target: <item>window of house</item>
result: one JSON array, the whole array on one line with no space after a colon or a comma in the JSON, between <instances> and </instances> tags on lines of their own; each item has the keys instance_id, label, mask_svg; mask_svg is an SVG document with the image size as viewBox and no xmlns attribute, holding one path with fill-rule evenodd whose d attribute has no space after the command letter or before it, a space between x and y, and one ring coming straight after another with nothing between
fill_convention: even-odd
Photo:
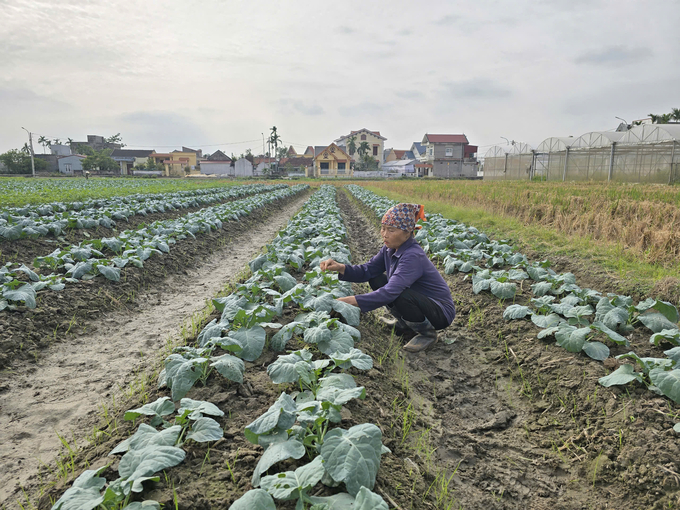
<instances>
[{"instance_id":1,"label":"window of house","mask_svg":"<svg viewBox=\"0 0 680 510\"><path fill-rule=\"evenodd\" d=\"M446 157L453 157L453 147L446 147Z\"/></svg>"},{"instance_id":2,"label":"window of house","mask_svg":"<svg viewBox=\"0 0 680 510\"><path fill-rule=\"evenodd\" d=\"M338 162L338 172L343 171L343 173L346 168L346 163L344 162Z\"/></svg>"},{"instance_id":3,"label":"window of house","mask_svg":"<svg viewBox=\"0 0 680 510\"><path fill-rule=\"evenodd\" d=\"M320 173L323 174L328 174L329 172L329 162L321 162L320 165Z\"/></svg>"},{"instance_id":4,"label":"window of house","mask_svg":"<svg viewBox=\"0 0 680 510\"><path fill-rule=\"evenodd\" d=\"M433 151L434 153L433 147L429 147L428 150L428 154L429 156L433 156Z\"/></svg>"},{"instance_id":5,"label":"window of house","mask_svg":"<svg viewBox=\"0 0 680 510\"><path fill-rule=\"evenodd\" d=\"M378 145L374 145L373 148L373 156L377 156L378 154L378 147L379 149Z\"/></svg>"},{"instance_id":6,"label":"window of house","mask_svg":"<svg viewBox=\"0 0 680 510\"><path fill-rule=\"evenodd\" d=\"M361 137L361 141L363 141L367 140L367 136L364 134L362 134Z\"/></svg>"},{"instance_id":7,"label":"window of house","mask_svg":"<svg viewBox=\"0 0 680 510\"><path fill-rule=\"evenodd\" d=\"M66 173L72 173L72 164L64 164L64 169Z\"/></svg>"}]
</instances>

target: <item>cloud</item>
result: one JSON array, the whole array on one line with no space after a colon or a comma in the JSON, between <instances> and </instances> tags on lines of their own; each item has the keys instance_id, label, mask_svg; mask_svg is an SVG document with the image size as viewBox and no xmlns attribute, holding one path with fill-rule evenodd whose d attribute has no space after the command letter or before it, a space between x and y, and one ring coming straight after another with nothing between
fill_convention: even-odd
<instances>
[{"instance_id":1,"label":"cloud","mask_svg":"<svg viewBox=\"0 0 680 510\"><path fill-rule=\"evenodd\" d=\"M499 83L486 78L474 78L472 79L454 82L448 82L444 83L443 96L448 96L452 98L473 99L497 99L509 97L513 94L512 89L505 87Z\"/></svg>"},{"instance_id":2,"label":"cloud","mask_svg":"<svg viewBox=\"0 0 680 510\"><path fill-rule=\"evenodd\" d=\"M282 99L280 102L280 106L283 111L288 114L293 113L298 113L309 116L314 116L323 115L325 112L323 108L316 102L306 102L298 100Z\"/></svg>"},{"instance_id":3,"label":"cloud","mask_svg":"<svg viewBox=\"0 0 680 510\"><path fill-rule=\"evenodd\" d=\"M399 90L395 92L396 96L403 99L421 99L425 97L422 91L416 90L409 90Z\"/></svg>"},{"instance_id":4,"label":"cloud","mask_svg":"<svg viewBox=\"0 0 680 510\"><path fill-rule=\"evenodd\" d=\"M45 114L50 113L63 113L69 111L73 108L71 104L52 97L39 94L26 87L22 84L9 84L4 86L0 86L0 111L7 113L11 110L22 111L41 112Z\"/></svg>"},{"instance_id":5,"label":"cloud","mask_svg":"<svg viewBox=\"0 0 680 510\"><path fill-rule=\"evenodd\" d=\"M650 48L645 47L635 48L629 48L620 46L613 46L596 51L587 52L577 56L574 60L575 64L602 65L616 67L638 63L649 59L653 54Z\"/></svg>"},{"instance_id":6,"label":"cloud","mask_svg":"<svg viewBox=\"0 0 680 510\"><path fill-rule=\"evenodd\" d=\"M126 139L139 140L139 144L152 146L156 144L162 145L191 146L191 144L199 146L205 144L207 139L206 133L202 126L190 118L174 112L158 111L137 111L119 115L120 129L116 129L125 135Z\"/></svg>"},{"instance_id":7,"label":"cloud","mask_svg":"<svg viewBox=\"0 0 680 510\"><path fill-rule=\"evenodd\" d=\"M351 116L374 115L383 113L387 108L386 106L381 104L366 101L361 103L345 105L338 108L339 113L344 116Z\"/></svg>"}]
</instances>

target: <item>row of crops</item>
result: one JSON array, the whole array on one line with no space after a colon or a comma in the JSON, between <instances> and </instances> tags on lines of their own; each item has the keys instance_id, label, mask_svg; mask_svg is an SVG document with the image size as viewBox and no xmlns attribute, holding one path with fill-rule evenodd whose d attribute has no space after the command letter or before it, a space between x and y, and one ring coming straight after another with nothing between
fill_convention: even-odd
<instances>
[{"instance_id":1,"label":"row of crops","mask_svg":"<svg viewBox=\"0 0 680 510\"><path fill-rule=\"evenodd\" d=\"M366 398L365 388L359 387L350 371L372 369L372 359L353 345L360 338L358 309L334 299L352 294L350 284L320 270L319 263L329 257L349 263L350 254L345 242L346 233L332 186L322 186L266 249L264 253L249 263L253 275L228 296L212 300L221 317L204 326L194 345L179 347L165 360L158 385L170 394L125 414L127 420L142 420L135 433L117 446L110 455L121 455L117 479L109 481L101 475L105 468L85 471L53 506L53 510L72 508L161 508L156 501L138 501L146 480L159 480L158 473L184 461L186 444L218 441L224 434L215 418L223 417L225 413L212 403L185 397L196 384L218 384L221 377L240 385L248 375L245 362L257 361L266 347L280 352L290 347L266 368L270 379L284 390L267 411L244 428L245 439L264 448L251 480L253 488L231 505L230 510L275 510L275 500L295 502L295 509L312 508L316 510L387 510L387 504L373 491L382 455L390 451L383 446L380 428L367 422L347 429L340 428L342 407L352 400ZM278 463L299 460L297 469L269 474ZM334 488L332 496L311 495L319 484ZM284 310L296 313L295 320L284 324Z\"/></svg>"},{"instance_id":2,"label":"row of crops","mask_svg":"<svg viewBox=\"0 0 680 510\"><path fill-rule=\"evenodd\" d=\"M205 206L254 194L285 188L284 184L272 185L253 184L224 188L215 188L178 191L154 194L136 194L100 199L70 202L56 202L0 209L0 240L12 241L23 238L33 238L51 235L58 236L67 230L102 227L112 229L116 227L116 220L125 221L134 216L146 216L151 214Z\"/></svg>"},{"instance_id":3,"label":"row of crops","mask_svg":"<svg viewBox=\"0 0 680 510\"><path fill-rule=\"evenodd\" d=\"M290 187L277 185L273 191L255 195L239 200L204 208L175 219L156 221L135 230L127 230L114 237L87 240L64 249L60 248L49 254L35 259L34 265L42 270L39 274L25 265L10 263L0 267L0 311L7 309L14 310L19 304L35 309L37 292L45 290L58 291L63 290L67 284L102 276L113 281L119 281L122 268L128 266L143 267L144 261L154 255L161 255L170 251L172 245L178 241L220 229L224 222L235 221L274 202L297 194L308 188L307 184Z\"/></svg>"},{"instance_id":4,"label":"row of crops","mask_svg":"<svg viewBox=\"0 0 680 510\"><path fill-rule=\"evenodd\" d=\"M0 204L4 205L19 206L30 204L48 203L57 201L66 202L86 201L91 198L107 198L136 193L161 193L188 190L227 187L231 185L210 180L186 179L142 179L120 178L92 178L88 179L60 178L4 178L0 179Z\"/></svg>"},{"instance_id":5,"label":"row of crops","mask_svg":"<svg viewBox=\"0 0 680 510\"><path fill-rule=\"evenodd\" d=\"M615 357L633 360L635 364L623 364L615 371L599 380L603 386L622 385L635 381L645 384L651 390L680 404L680 331L677 326L680 316L676 307L670 303L650 298L638 303L628 296L602 293L596 290L580 287L572 273L559 274L550 269L548 261L530 262L524 255L514 250L507 240L496 241L474 228L436 214L427 214L427 221L415 237L434 261L440 262L448 274L459 272L470 275L473 293L488 292L503 301L514 300L518 292L518 282L529 281L532 297L527 304L509 304L502 315L508 320L529 319L542 330L537 335L539 339L554 337L556 344L573 353L584 353L594 359L602 361L610 356L610 345L630 347L630 334L642 327L651 332L650 343L656 346L666 345L674 347L664 351L665 357L640 357L632 351ZM347 185L349 192L371 210L379 219L396 202L373 193L357 185Z\"/></svg>"}]
</instances>

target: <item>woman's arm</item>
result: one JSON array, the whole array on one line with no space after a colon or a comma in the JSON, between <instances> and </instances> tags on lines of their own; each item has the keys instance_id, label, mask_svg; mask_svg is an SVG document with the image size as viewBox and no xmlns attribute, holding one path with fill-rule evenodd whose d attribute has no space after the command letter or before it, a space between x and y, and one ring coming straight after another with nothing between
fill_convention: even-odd
<instances>
[{"instance_id":1,"label":"woman's arm","mask_svg":"<svg viewBox=\"0 0 680 510\"><path fill-rule=\"evenodd\" d=\"M345 272L339 275L339 280L351 282L367 282L372 278L386 272L384 251L387 248L383 247L379 252L366 263L361 265L345 265Z\"/></svg>"}]
</instances>

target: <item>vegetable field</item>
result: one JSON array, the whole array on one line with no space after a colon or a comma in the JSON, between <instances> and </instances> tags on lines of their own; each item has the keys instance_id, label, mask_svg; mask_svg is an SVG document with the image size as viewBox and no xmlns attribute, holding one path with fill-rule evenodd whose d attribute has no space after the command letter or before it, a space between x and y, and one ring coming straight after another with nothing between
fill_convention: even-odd
<instances>
[{"instance_id":1,"label":"vegetable field","mask_svg":"<svg viewBox=\"0 0 680 510\"><path fill-rule=\"evenodd\" d=\"M677 305L653 295L628 297L597 267L588 268L561 257L533 260L504 241L450 218L431 213L416 237L450 285L458 314L432 351L410 356L399 349L403 340L378 326L381 310L365 314L335 298L369 291L367 284L349 284L318 268L328 256L345 263L363 263L380 249L379 220L394 202L361 186L237 185L224 188L142 190L89 198L30 201L0 209L0 276L1 454L7 465L0 492L2 508L78 509L167 508L192 509L417 509L680 508L680 335Z\"/></svg>"}]
</instances>

